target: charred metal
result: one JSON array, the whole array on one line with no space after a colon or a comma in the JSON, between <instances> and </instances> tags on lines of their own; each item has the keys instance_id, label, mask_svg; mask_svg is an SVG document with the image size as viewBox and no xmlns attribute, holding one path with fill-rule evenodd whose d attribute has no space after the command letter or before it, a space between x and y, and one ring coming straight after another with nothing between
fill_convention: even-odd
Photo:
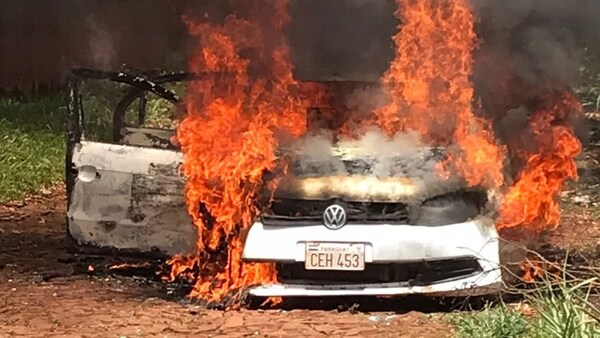
<instances>
[{"instance_id":1,"label":"charred metal","mask_svg":"<svg viewBox=\"0 0 600 338\"><path fill-rule=\"evenodd\" d=\"M362 153L359 149L341 146L332 149L332 155L324 159L296 149L294 143L279 148L279 167L264 173L266 182L273 176L281 179L276 190L255 196L261 211L254 226L248 231L236 226L229 235L219 232L216 246L207 250L201 259L209 259L208 266L226 267L229 252L226 238L240 236L246 245L243 260L257 262L266 261L275 256L281 280L292 288L277 289L266 286L251 291L256 295L304 294L317 285L335 287L321 295L336 294L335 286L346 285L351 288L381 290L388 287L387 292L442 292L454 290L461 283L493 285L497 280L498 273L493 266L479 260L477 255L458 248L464 244L482 245L495 238L493 223L483 216L488 212L488 201L485 189L467 188L465 181L457 177L440 178L433 171L434 164L445 158L445 148L420 147L409 155L387 158ZM145 95L148 91L178 106L179 98L160 85L172 81L191 81L199 76L191 74L133 74L75 70L71 76L67 154L68 232L75 246L81 250L103 253L118 251L170 255L196 252L197 229L193 224L184 199L185 181L179 171L184 158L177 144L173 143L174 130L143 128L146 111ZM286 247L257 245L267 239L284 246L292 237L276 237L270 232L279 229L295 229L315 240L328 237L322 225L324 210L331 204L340 205L346 211L347 225L341 232L339 240L343 241L363 231L372 235L362 238L372 244L382 240L369 230L383 225L395 228L397 238L410 238L408 228L420 229L426 239L435 233L449 238L449 245L456 245L453 255L461 257L448 259L447 254L433 247L398 248L391 251L377 251L369 246L368 268L360 273L343 272L331 281L325 280L332 275L306 270L301 265L305 257L293 257L297 243L288 243ZM106 80L130 86L113 111L112 141L103 142L87 141L81 91L82 82ZM198 209L207 233L212 231L216 220L203 202ZM309 108L314 113L307 115L312 126L325 114L326 107ZM139 102L135 124L127 125L125 116L135 102ZM492 244L479 252L493 261L498 253ZM406 257L407 263L393 263L395 255ZM341 121L322 122L328 125L337 124ZM427 262L416 257L432 257Z\"/></svg>"}]
</instances>

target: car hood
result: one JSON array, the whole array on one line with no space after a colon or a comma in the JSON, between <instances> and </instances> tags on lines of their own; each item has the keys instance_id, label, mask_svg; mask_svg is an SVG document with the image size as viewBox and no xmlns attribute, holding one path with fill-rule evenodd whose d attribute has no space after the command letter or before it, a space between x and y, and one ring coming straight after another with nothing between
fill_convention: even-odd
<instances>
[{"instance_id":1,"label":"car hood","mask_svg":"<svg viewBox=\"0 0 600 338\"><path fill-rule=\"evenodd\" d=\"M348 201L381 202L421 202L429 198L456 191L466 187L464 180L452 175L443 175L438 165L444 158L445 149L441 148L422 147L401 155L381 157L367 152L360 148L336 147L331 149L330 156L317 157L295 152L288 152L284 156L288 165L287 172L281 180L275 194L276 198L287 198L317 200L341 199Z\"/></svg>"}]
</instances>

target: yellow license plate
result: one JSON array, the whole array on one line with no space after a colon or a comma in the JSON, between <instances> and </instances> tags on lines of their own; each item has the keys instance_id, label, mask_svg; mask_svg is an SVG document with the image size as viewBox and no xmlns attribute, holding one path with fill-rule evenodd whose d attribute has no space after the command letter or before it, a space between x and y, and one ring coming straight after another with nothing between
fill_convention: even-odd
<instances>
[{"instance_id":1,"label":"yellow license plate","mask_svg":"<svg viewBox=\"0 0 600 338\"><path fill-rule=\"evenodd\" d=\"M310 270L327 270L350 271L361 271L365 269L365 245L362 243L334 243L310 242L306 243L305 256L305 269Z\"/></svg>"}]
</instances>

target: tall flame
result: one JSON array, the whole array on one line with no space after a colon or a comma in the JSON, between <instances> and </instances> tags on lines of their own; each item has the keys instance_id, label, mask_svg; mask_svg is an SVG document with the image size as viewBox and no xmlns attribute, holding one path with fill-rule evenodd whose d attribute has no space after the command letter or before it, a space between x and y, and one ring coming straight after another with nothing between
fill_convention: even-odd
<instances>
[{"instance_id":1,"label":"tall flame","mask_svg":"<svg viewBox=\"0 0 600 338\"><path fill-rule=\"evenodd\" d=\"M191 71L206 76L188 86L187 115L177 130L177 140L184 154L183 173L187 179L185 194L188 210L198 231L197 254L193 257L176 256L168 262L172 265L171 279L186 273L197 279L191 296L218 301L229 291L253 284L272 282L277 280L273 264L246 264L241 261L243 233L248 230L259 211L259 199L263 188L273 191L276 181L264 181L264 173L273 170L279 165L276 153L278 142L277 133L296 136L303 134L306 128L306 106L299 94L300 90L292 75L288 47L283 33L289 20L284 0L261 0L246 9L246 17L242 18L232 15L226 18L223 24L199 23L186 19L191 34L199 38L199 46L188 64ZM224 247L227 257L217 257Z\"/></svg>"},{"instance_id":2,"label":"tall flame","mask_svg":"<svg viewBox=\"0 0 600 338\"><path fill-rule=\"evenodd\" d=\"M513 186L506 187L503 164L507 147L495 143L492 123L474 114L474 88L470 80L473 62L472 52L476 46L475 20L466 0L443 0L437 1L397 0L398 9L395 14L402 22L400 30L394 37L397 54L381 81L390 94L390 102L375 112L376 122L383 131L390 135L407 130L417 130L427 140L434 144L450 146L450 154L440 168L442 174L452 171L463 177L470 186L481 185L491 188L502 188L506 191L497 222L498 229L522 226L533 233L558 225L560 211L556 198L567 180L578 178L574 157L581 152L581 144L565 121L581 112L581 105L573 95L567 92L548 94L543 100L544 106L536 109L530 120L530 128L535 137L537 152L525 155L526 163Z\"/></svg>"},{"instance_id":3,"label":"tall flame","mask_svg":"<svg viewBox=\"0 0 600 338\"><path fill-rule=\"evenodd\" d=\"M564 124L569 119L581 113L583 108L572 93L554 93L545 98L544 105L537 110L530 120L530 128L535 137L535 142L538 149L535 153L526 153L522 155L526 159L526 164L514 184L507 192L500 210L497 226L500 230L525 225L527 230L535 234L547 228L552 228L558 225L560 218L560 209L556 198L566 181L578 179L577 169L574 159L581 151L581 143L574 134L572 128Z\"/></svg>"},{"instance_id":4,"label":"tall flame","mask_svg":"<svg viewBox=\"0 0 600 338\"><path fill-rule=\"evenodd\" d=\"M489 187L498 187L503 183L502 164L504 154L503 149L495 145L490 125L474 115L473 108L474 89L470 79L473 61L472 52L475 47L476 37L474 30L474 18L466 0L443 0L439 1L397 0L398 9L395 14L402 22L399 32L394 36L397 54L382 79L383 86L389 91L390 102L375 112L376 124L389 135L408 130L415 130L420 132L424 139L439 145L454 145L451 155L442 167L443 171L453 169L466 179L470 185L484 184Z\"/></svg>"}]
</instances>

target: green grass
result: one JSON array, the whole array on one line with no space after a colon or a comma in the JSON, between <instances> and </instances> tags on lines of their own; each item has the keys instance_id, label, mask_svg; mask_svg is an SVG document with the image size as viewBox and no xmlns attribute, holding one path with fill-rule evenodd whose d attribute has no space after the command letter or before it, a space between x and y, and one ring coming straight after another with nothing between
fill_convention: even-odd
<instances>
[{"instance_id":1,"label":"green grass","mask_svg":"<svg viewBox=\"0 0 600 338\"><path fill-rule=\"evenodd\" d=\"M513 338L524 337L528 330L528 322L522 315L509 309L505 306L501 306L493 307L488 305L482 311L465 314L457 314L451 317L451 322L455 325L459 337L470 338Z\"/></svg>"},{"instance_id":2,"label":"green grass","mask_svg":"<svg viewBox=\"0 0 600 338\"><path fill-rule=\"evenodd\" d=\"M66 111L67 98L65 92L48 96L14 99L0 98L0 203L19 199L52 184L63 181L66 144ZM115 100L121 98L119 92L101 87L94 87L99 95L89 95L95 92L83 94L84 121L87 139L96 141L109 142L112 138L112 126L113 110L116 104ZM173 108L172 104L151 94L147 104L147 119L144 126L159 128L174 128L175 125L171 118ZM133 122L137 113L137 105L133 104L127 114L127 120ZM172 87L182 92L185 87Z\"/></svg>"},{"instance_id":3,"label":"green grass","mask_svg":"<svg viewBox=\"0 0 600 338\"><path fill-rule=\"evenodd\" d=\"M533 295L528 297L529 301L538 312L538 317L533 324L535 337L570 337L577 338L600 337L600 327L597 320L599 312L597 307L593 305L589 302L589 294L590 288L586 293L583 289L595 280L591 279L578 283L571 283L561 282L558 286L558 291L541 291Z\"/></svg>"},{"instance_id":4,"label":"green grass","mask_svg":"<svg viewBox=\"0 0 600 338\"><path fill-rule=\"evenodd\" d=\"M553 338L585 338L600 337L600 327L597 320L599 312L597 307L589 302L589 292L583 290L594 280L589 280L577 283L561 282L553 285L549 282L535 293L526 295L525 299L534 309L535 315L526 317L519 312L510 309L504 304L500 304L494 307L488 306L481 312L453 314L450 318L451 323L456 327L458 337L467 338Z\"/></svg>"},{"instance_id":5,"label":"green grass","mask_svg":"<svg viewBox=\"0 0 600 338\"><path fill-rule=\"evenodd\" d=\"M34 192L50 184L62 181L64 175L65 125L66 112L64 95L59 94L40 98L14 99L0 99L0 202L4 202L17 199Z\"/></svg>"}]
</instances>

